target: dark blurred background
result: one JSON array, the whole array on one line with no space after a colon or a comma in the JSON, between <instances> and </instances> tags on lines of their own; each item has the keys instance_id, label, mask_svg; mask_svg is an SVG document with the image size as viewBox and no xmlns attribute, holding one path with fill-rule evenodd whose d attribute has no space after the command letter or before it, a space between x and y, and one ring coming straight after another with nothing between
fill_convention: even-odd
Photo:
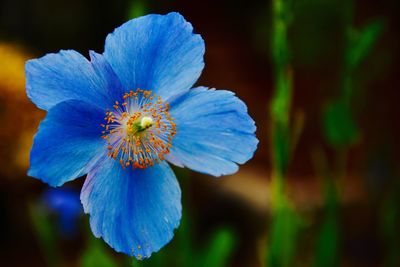
<instances>
[{"instance_id":1,"label":"dark blurred background","mask_svg":"<svg viewBox=\"0 0 400 267\"><path fill-rule=\"evenodd\" d=\"M194 1L172 0L168 1L132 0L100 1L56 0L0 0L0 118L3 123L0 133L0 266L69 266L96 267L133 266L245 266L312 266L316 267L355 266L400 266L400 159L399 90L398 81L400 73L399 40L399 1L346 0ZM32 139L40 120L46 115L30 103L25 94L24 65L25 60L63 49L75 49L87 57L89 49L102 53L106 35L129 19L151 13L167 13L171 11L181 12L206 41L205 68L198 84L233 91L247 103L250 113L257 125L258 149L253 159L242 167L237 174L216 179L176 168L183 192L183 221L172 242L148 260L139 262L117 253L102 242L93 238L89 228L87 215L83 215L79 203L79 191L84 179L68 183L63 189L51 190L45 184L26 176Z\"/></svg>"}]
</instances>

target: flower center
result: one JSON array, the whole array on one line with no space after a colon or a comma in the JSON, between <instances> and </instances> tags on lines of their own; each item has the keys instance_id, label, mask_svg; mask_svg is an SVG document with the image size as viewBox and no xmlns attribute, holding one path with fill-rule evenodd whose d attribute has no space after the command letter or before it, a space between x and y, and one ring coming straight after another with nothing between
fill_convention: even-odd
<instances>
[{"instance_id":1,"label":"flower center","mask_svg":"<svg viewBox=\"0 0 400 267\"><path fill-rule=\"evenodd\" d=\"M143 116L142 118L136 119L136 121L130 120L127 121L127 126L126 130L127 134L134 134L145 130L153 126L153 120L151 117L147 116Z\"/></svg>"},{"instance_id":2,"label":"flower center","mask_svg":"<svg viewBox=\"0 0 400 267\"><path fill-rule=\"evenodd\" d=\"M165 154L169 153L172 143L172 139L176 133L176 127L172 117L169 114L169 105L161 100L162 99L151 92L153 91L138 89L124 94L122 103L116 101L112 111L106 111L105 123L100 125L104 128L102 132L102 138L108 141L108 156L116 160L121 164L122 168L132 166L132 168L145 168L151 166L163 160Z\"/></svg>"}]
</instances>

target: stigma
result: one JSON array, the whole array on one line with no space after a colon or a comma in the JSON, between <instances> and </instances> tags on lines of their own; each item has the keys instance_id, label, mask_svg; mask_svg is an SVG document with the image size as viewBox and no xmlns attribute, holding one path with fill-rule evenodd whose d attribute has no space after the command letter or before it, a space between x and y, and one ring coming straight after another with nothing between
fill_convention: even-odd
<instances>
[{"instance_id":1,"label":"stigma","mask_svg":"<svg viewBox=\"0 0 400 267\"><path fill-rule=\"evenodd\" d=\"M153 124L153 120L152 118L148 116L145 116L141 119L140 124L142 128L142 129L146 129L150 128Z\"/></svg>"},{"instance_id":2,"label":"stigma","mask_svg":"<svg viewBox=\"0 0 400 267\"><path fill-rule=\"evenodd\" d=\"M106 123L100 124L103 129L101 137L107 141L108 156L119 162L123 168L131 167L134 168L145 168L150 167L157 163L164 160L164 156L169 153L172 146L172 140L176 133L176 126L172 118L169 114L169 105L151 91L147 90L138 89L135 91L131 91L124 94L122 103L116 101L112 109L107 111L104 119Z\"/></svg>"}]
</instances>

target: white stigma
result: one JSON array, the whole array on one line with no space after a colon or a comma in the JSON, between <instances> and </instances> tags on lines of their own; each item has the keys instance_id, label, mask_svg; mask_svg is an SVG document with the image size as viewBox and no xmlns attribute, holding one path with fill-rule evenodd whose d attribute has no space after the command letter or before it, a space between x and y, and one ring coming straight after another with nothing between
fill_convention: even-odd
<instances>
[{"instance_id":1,"label":"white stigma","mask_svg":"<svg viewBox=\"0 0 400 267\"><path fill-rule=\"evenodd\" d=\"M152 118L148 116L144 116L144 118L143 116L140 122L140 126L144 129L146 129L152 126L153 124L153 120Z\"/></svg>"}]
</instances>

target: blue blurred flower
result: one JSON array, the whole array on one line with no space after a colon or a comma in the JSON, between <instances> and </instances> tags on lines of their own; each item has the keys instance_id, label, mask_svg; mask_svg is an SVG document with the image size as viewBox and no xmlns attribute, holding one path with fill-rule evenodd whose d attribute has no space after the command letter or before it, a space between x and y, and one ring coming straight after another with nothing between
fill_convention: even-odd
<instances>
[{"instance_id":1,"label":"blue blurred flower","mask_svg":"<svg viewBox=\"0 0 400 267\"><path fill-rule=\"evenodd\" d=\"M104 54L100 54L90 51L90 61L71 49L26 62L26 79L27 95L40 108L48 111L47 116L41 123L32 147L29 174L53 186L60 186L66 182L87 174L86 180L81 193L81 200L85 212L90 214L91 229L96 237L101 237L117 251L141 258L148 257L171 240L174 229L178 227L181 216L181 192L175 176L167 162L216 176L231 174L238 170L237 163L242 164L251 158L257 146L254 121L247 115L247 106L230 91L209 89L202 87L190 89L200 75L204 66L203 56L205 49L204 42L200 35L194 34L192 26L178 12L165 15L148 15L125 23L106 38Z\"/></svg>"},{"instance_id":2,"label":"blue blurred flower","mask_svg":"<svg viewBox=\"0 0 400 267\"><path fill-rule=\"evenodd\" d=\"M82 209L79 196L79 192L72 189L64 188L52 188L45 191L42 196L42 201L47 209L51 212L58 214L60 224L61 232L64 236L68 237L72 236L76 233L77 225L77 221L79 217L83 210Z\"/></svg>"}]
</instances>

